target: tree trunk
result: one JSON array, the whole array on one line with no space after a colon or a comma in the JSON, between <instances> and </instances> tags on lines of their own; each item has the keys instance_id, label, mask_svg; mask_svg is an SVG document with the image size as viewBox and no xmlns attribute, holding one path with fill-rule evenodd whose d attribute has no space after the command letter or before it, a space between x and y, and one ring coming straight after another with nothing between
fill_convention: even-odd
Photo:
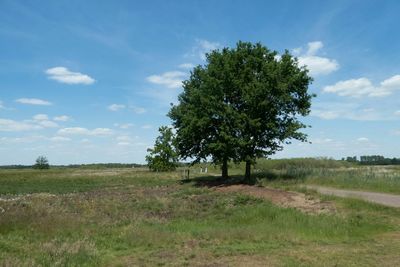
<instances>
[{"instance_id":1,"label":"tree trunk","mask_svg":"<svg viewBox=\"0 0 400 267\"><path fill-rule=\"evenodd\" d=\"M222 179L226 180L227 178L228 180L228 166L227 159L223 159L222 168Z\"/></svg>"},{"instance_id":2,"label":"tree trunk","mask_svg":"<svg viewBox=\"0 0 400 267\"><path fill-rule=\"evenodd\" d=\"M245 180L247 183L251 183L251 161L247 160L246 162L245 173Z\"/></svg>"}]
</instances>

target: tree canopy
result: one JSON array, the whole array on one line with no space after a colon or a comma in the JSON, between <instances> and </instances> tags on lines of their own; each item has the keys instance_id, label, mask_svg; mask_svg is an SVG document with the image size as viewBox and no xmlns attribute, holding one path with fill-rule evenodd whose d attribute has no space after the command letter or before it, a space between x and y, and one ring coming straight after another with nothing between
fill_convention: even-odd
<instances>
[{"instance_id":1,"label":"tree canopy","mask_svg":"<svg viewBox=\"0 0 400 267\"><path fill-rule=\"evenodd\" d=\"M300 121L299 117L309 115L311 102L313 95L308 93L308 87L312 81L307 69L298 65L298 60L287 51L280 55L259 43L238 42L236 48L224 48L220 50L215 50L206 55L206 64L195 67L192 71L189 79L183 82L183 92L178 99L178 104L172 107L169 113L176 131L176 144L182 158L193 158L195 162L211 158L214 163L222 164L222 177L227 179L228 175L227 165L228 161L241 162L246 161L246 179L250 179L250 167L258 157L266 157L282 149L283 145L293 139L306 142L307 135L298 130L308 127Z\"/></svg>"},{"instance_id":2,"label":"tree canopy","mask_svg":"<svg viewBox=\"0 0 400 267\"><path fill-rule=\"evenodd\" d=\"M169 171L175 169L178 161L178 155L175 149L174 144L174 135L171 128L163 126L159 128L160 135L156 139L155 144L153 149L148 149L149 154L146 156L146 160L150 169L154 171Z\"/></svg>"}]
</instances>

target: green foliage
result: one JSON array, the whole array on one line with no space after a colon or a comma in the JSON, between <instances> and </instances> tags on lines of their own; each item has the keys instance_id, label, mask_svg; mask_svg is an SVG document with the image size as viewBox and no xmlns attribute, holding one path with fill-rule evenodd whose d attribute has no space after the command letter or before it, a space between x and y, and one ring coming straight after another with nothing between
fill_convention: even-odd
<instances>
[{"instance_id":1,"label":"green foliage","mask_svg":"<svg viewBox=\"0 0 400 267\"><path fill-rule=\"evenodd\" d=\"M249 164L255 162L256 158L269 156L282 148L283 144L291 139L306 141L306 135L298 131L306 127L297 117L309 115L312 95L308 94L307 89L312 80L308 75L308 71L303 67L299 67L297 59L291 56L287 50L278 60L276 52L270 50L259 43L255 44L243 42L239 42L235 48L225 48L221 50L215 50L207 55L207 63L204 67L200 65L194 68L189 79L183 82L184 91L179 97L179 104L171 108L169 115L177 132L177 147L182 158L194 158L195 163L210 157L214 163L225 163L231 160L235 162L245 161Z\"/></svg>"},{"instance_id":2,"label":"green foliage","mask_svg":"<svg viewBox=\"0 0 400 267\"><path fill-rule=\"evenodd\" d=\"M36 162L34 166L32 167L35 169L49 169L50 167L48 160L45 156L39 156L36 160Z\"/></svg>"},{"instance_id":3,"label":"green foliage","mask_svg":"<svg viewBox=\"0 0 400 267\"><path fill-rule=\"evenodd\" d=\"M175 149L174 144L174 136L171 128L163 126L159 128L160 135L156 139L155 144L153 149L148 149L149 155L146 156L146 160L150 169L154 171L166 171L175 170L178 160L178 155Z\"/></svg>"},{"instance_id":4,"label":"green foliage","mask_svg":"<svg viewBox=\"0 0 400 267\"><path fill-rule=\"evenodd\" d=\"M258 169L266 170L265 171L274 169L279 170L287 170L295 168L298 169L322 169L337 168L354 167L358 165L344 161L327 158L319 157L321 158L301 158L279 159L262 159L258 160L256 167Z\"/></svg>"},{"instance_id":5,"label":"green foliage","mask_svg":"<svg viewBox=\"0 0 400 267\"><path fill-rule=\"evenodd\" d=\"M400 159L398 158L387 158L381 155L364 155L359 157L361 158L358 161L357 156L342 158L343 161L352 162L358 163L362 165L400 165Z\"/></svg>"}]
</instances>

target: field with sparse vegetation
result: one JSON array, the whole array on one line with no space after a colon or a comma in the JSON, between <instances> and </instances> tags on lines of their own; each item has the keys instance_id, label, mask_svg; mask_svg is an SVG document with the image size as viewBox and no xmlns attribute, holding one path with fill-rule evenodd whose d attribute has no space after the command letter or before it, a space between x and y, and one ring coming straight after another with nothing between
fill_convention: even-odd
<instances>
[{"instance_id":1,"label":"field with sparse vegetation","mask_svg":"<svg viewBox=\"0 0 400 267\"><path fill-rule=\"evenodd\" d=\"M394 266L400 262L400 209L386 207L357 200L323 196L301 188L301 184L317 184L343 188L364 189L400 194L400 170L392 167L359 167L342 162L325 160L261 160L255 167L256 185L244 187L242 191L220 189L228 188L230 184L217 184L219 169L207 164L208 173L199 173L200 164L192 167L190 179L182 180L182 172L154 173L142 168L96 169L0 170L0 266L377 266ZM332 207L325 212L285 206L274 198L263 198L264 186L299 191L296 196ZM235 185L243 171L243 165L231 165L231 183ZM275 194L282 192L276 189Z\"/></svg>"}]
</instances>

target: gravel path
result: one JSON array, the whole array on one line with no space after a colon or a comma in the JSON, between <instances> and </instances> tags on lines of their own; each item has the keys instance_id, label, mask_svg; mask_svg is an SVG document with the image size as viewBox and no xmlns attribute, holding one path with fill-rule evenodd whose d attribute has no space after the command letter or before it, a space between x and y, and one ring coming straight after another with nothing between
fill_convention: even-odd
<instances>
[{"instance_id":1,"label":"gravel path","mask_svg":"<svg viewBox=\"0 0 400 267\"><path fill-rule=\"evenodd\" d=\"M315 190L322 194L333 195L341 197L346 197L357 198L376 203L392 207L400 208L400 195L396 195L384 193L368 192L363 191L345 190L326 187L311 185L307 185L306 188Z\"/></svg>"}]
</instances>

